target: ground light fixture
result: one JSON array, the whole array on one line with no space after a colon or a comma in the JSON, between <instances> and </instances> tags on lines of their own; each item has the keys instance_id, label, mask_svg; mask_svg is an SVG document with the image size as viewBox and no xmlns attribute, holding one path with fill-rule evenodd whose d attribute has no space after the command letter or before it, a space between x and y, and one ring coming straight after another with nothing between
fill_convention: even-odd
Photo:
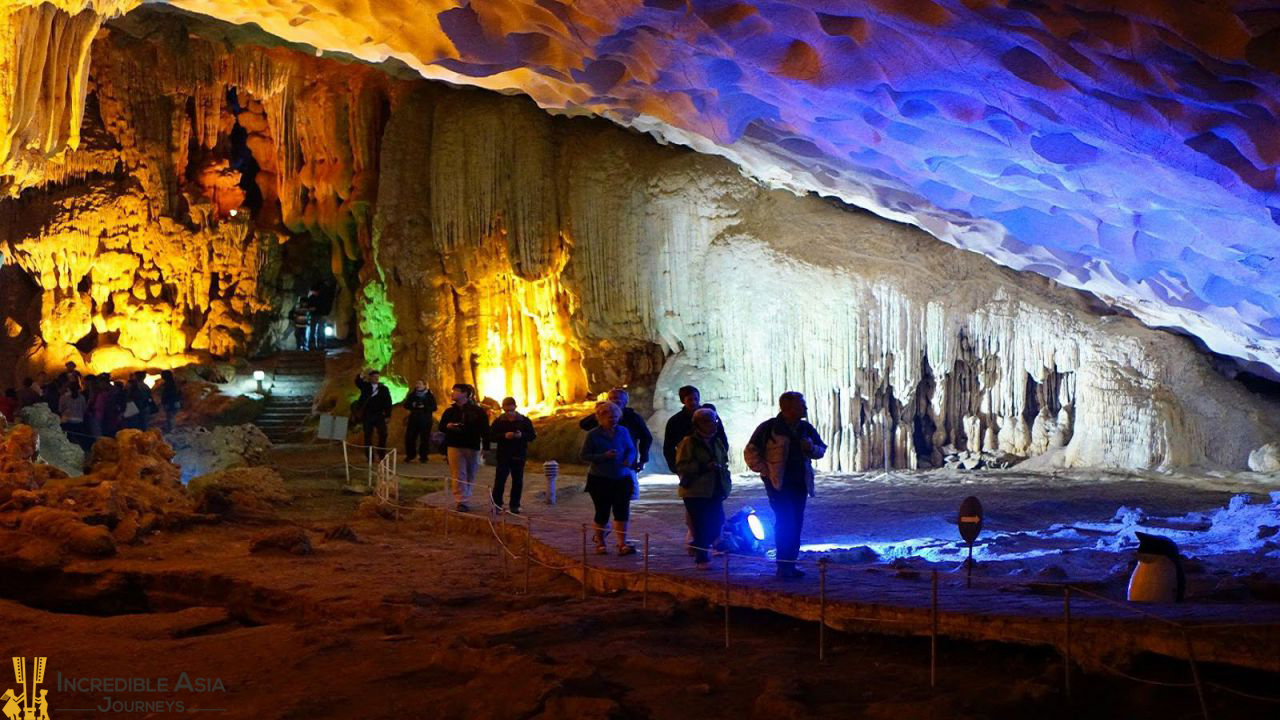
<instances>
[{"instance_id":1,"label":"ground light fixture","mask_svg":"<svg viewBox=\"0 0 1280 720\"><path fill-rule=\"evenodd\" d=\"M255 380L257 387L259 393L263 392L263 384L266 376L264 370L253 370L253 379Z\"/></svg>"},{"instance_id":2,"label":"ground light fixture","mask_svg":"<svg viewBox=\"0 0 1280 720\"><path fill-rule=\"evenodd\" d=\"M745 506L726 520L723 533L720 542L721 549L730 552L749 554L761 554L765 551L762 544L767 534L765 522L751 506Z\"/></svg>"}]
</instances>

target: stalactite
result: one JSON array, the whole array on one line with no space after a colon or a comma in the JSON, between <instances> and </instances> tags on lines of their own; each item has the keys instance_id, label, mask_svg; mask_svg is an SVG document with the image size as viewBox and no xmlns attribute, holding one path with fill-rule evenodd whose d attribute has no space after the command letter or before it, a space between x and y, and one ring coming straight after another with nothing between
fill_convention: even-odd
<instances>
[{"instance_id":1,"label":"stalactite","mask_svg":"<svg viewBox=\"0 0 1280 720\"><path fill-rule=\"evenodd\" d=\"M15 190L38 183L43 177L46 160L68 148L77 148L85 104L85 91L89 70L90 46L103 18L92 10L86 9L73 13L45 4L0 9L0 49L7 58L0 62L0 187Z\"/></svg>"}]
</instances>

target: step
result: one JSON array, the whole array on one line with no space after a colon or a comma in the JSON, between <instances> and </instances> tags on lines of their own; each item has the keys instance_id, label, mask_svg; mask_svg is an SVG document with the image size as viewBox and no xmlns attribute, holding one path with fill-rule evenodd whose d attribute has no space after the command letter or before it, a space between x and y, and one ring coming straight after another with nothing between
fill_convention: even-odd
<instances>
[{"instance_id":1,"label":"step","mask_svg":"<svg viewBox=\"0 0 1280 720\"><path fill-rule=\"evenodd\" d=\"M303 412L275 411L268 410L259 414L259 418L264 420L273 419L279 420L290 419L294 420L299 419L305 419L314 414L309 411Z\"/></svg>"}]
</instances>

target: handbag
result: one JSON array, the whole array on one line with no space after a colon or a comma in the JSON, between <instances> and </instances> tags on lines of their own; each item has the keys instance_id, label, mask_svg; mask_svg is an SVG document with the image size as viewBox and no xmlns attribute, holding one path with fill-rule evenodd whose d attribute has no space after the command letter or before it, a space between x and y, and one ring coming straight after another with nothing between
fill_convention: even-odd
<instances>
[{"instance_id":1,"label":"handbag","mask_svg":"<svg viewBox=\"0 0 1280 720\"><path fill-rule=\"evenodd\" d=\"M139 409L134 401L127 401L124 407L123 414L123 418L131 418L139 414Z\"/></svg>"}]
</instances>

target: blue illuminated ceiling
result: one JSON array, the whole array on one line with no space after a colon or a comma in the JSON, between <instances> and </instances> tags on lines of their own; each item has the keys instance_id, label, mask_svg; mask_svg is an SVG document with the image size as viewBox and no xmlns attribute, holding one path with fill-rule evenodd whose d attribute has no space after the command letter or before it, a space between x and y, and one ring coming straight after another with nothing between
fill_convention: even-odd
<instances>
[{"instance_id":1,"label":"blue illuminated ceiling","mask_svg":"<svg viewBox=\"0 0 1280 720\"><path fill-rule=\"evenodd\" d=\"M1218 351L1280 369L1280 196L1275 182L1280 143L1276 120L1280 106L1280 8L1268 2L1120 1L873 0L868 2L783 2L480 0L472 2L339 2L335 0L176 0L175 5L235 22L255 22L278 36L375 61L396 56L426 76L529 95L547 109L596 114L708 152L725 155L768 184L826 194L924 228L944 241L1098 294L1154 325L1186 329Z\"/></svg>"}]
</instances>

